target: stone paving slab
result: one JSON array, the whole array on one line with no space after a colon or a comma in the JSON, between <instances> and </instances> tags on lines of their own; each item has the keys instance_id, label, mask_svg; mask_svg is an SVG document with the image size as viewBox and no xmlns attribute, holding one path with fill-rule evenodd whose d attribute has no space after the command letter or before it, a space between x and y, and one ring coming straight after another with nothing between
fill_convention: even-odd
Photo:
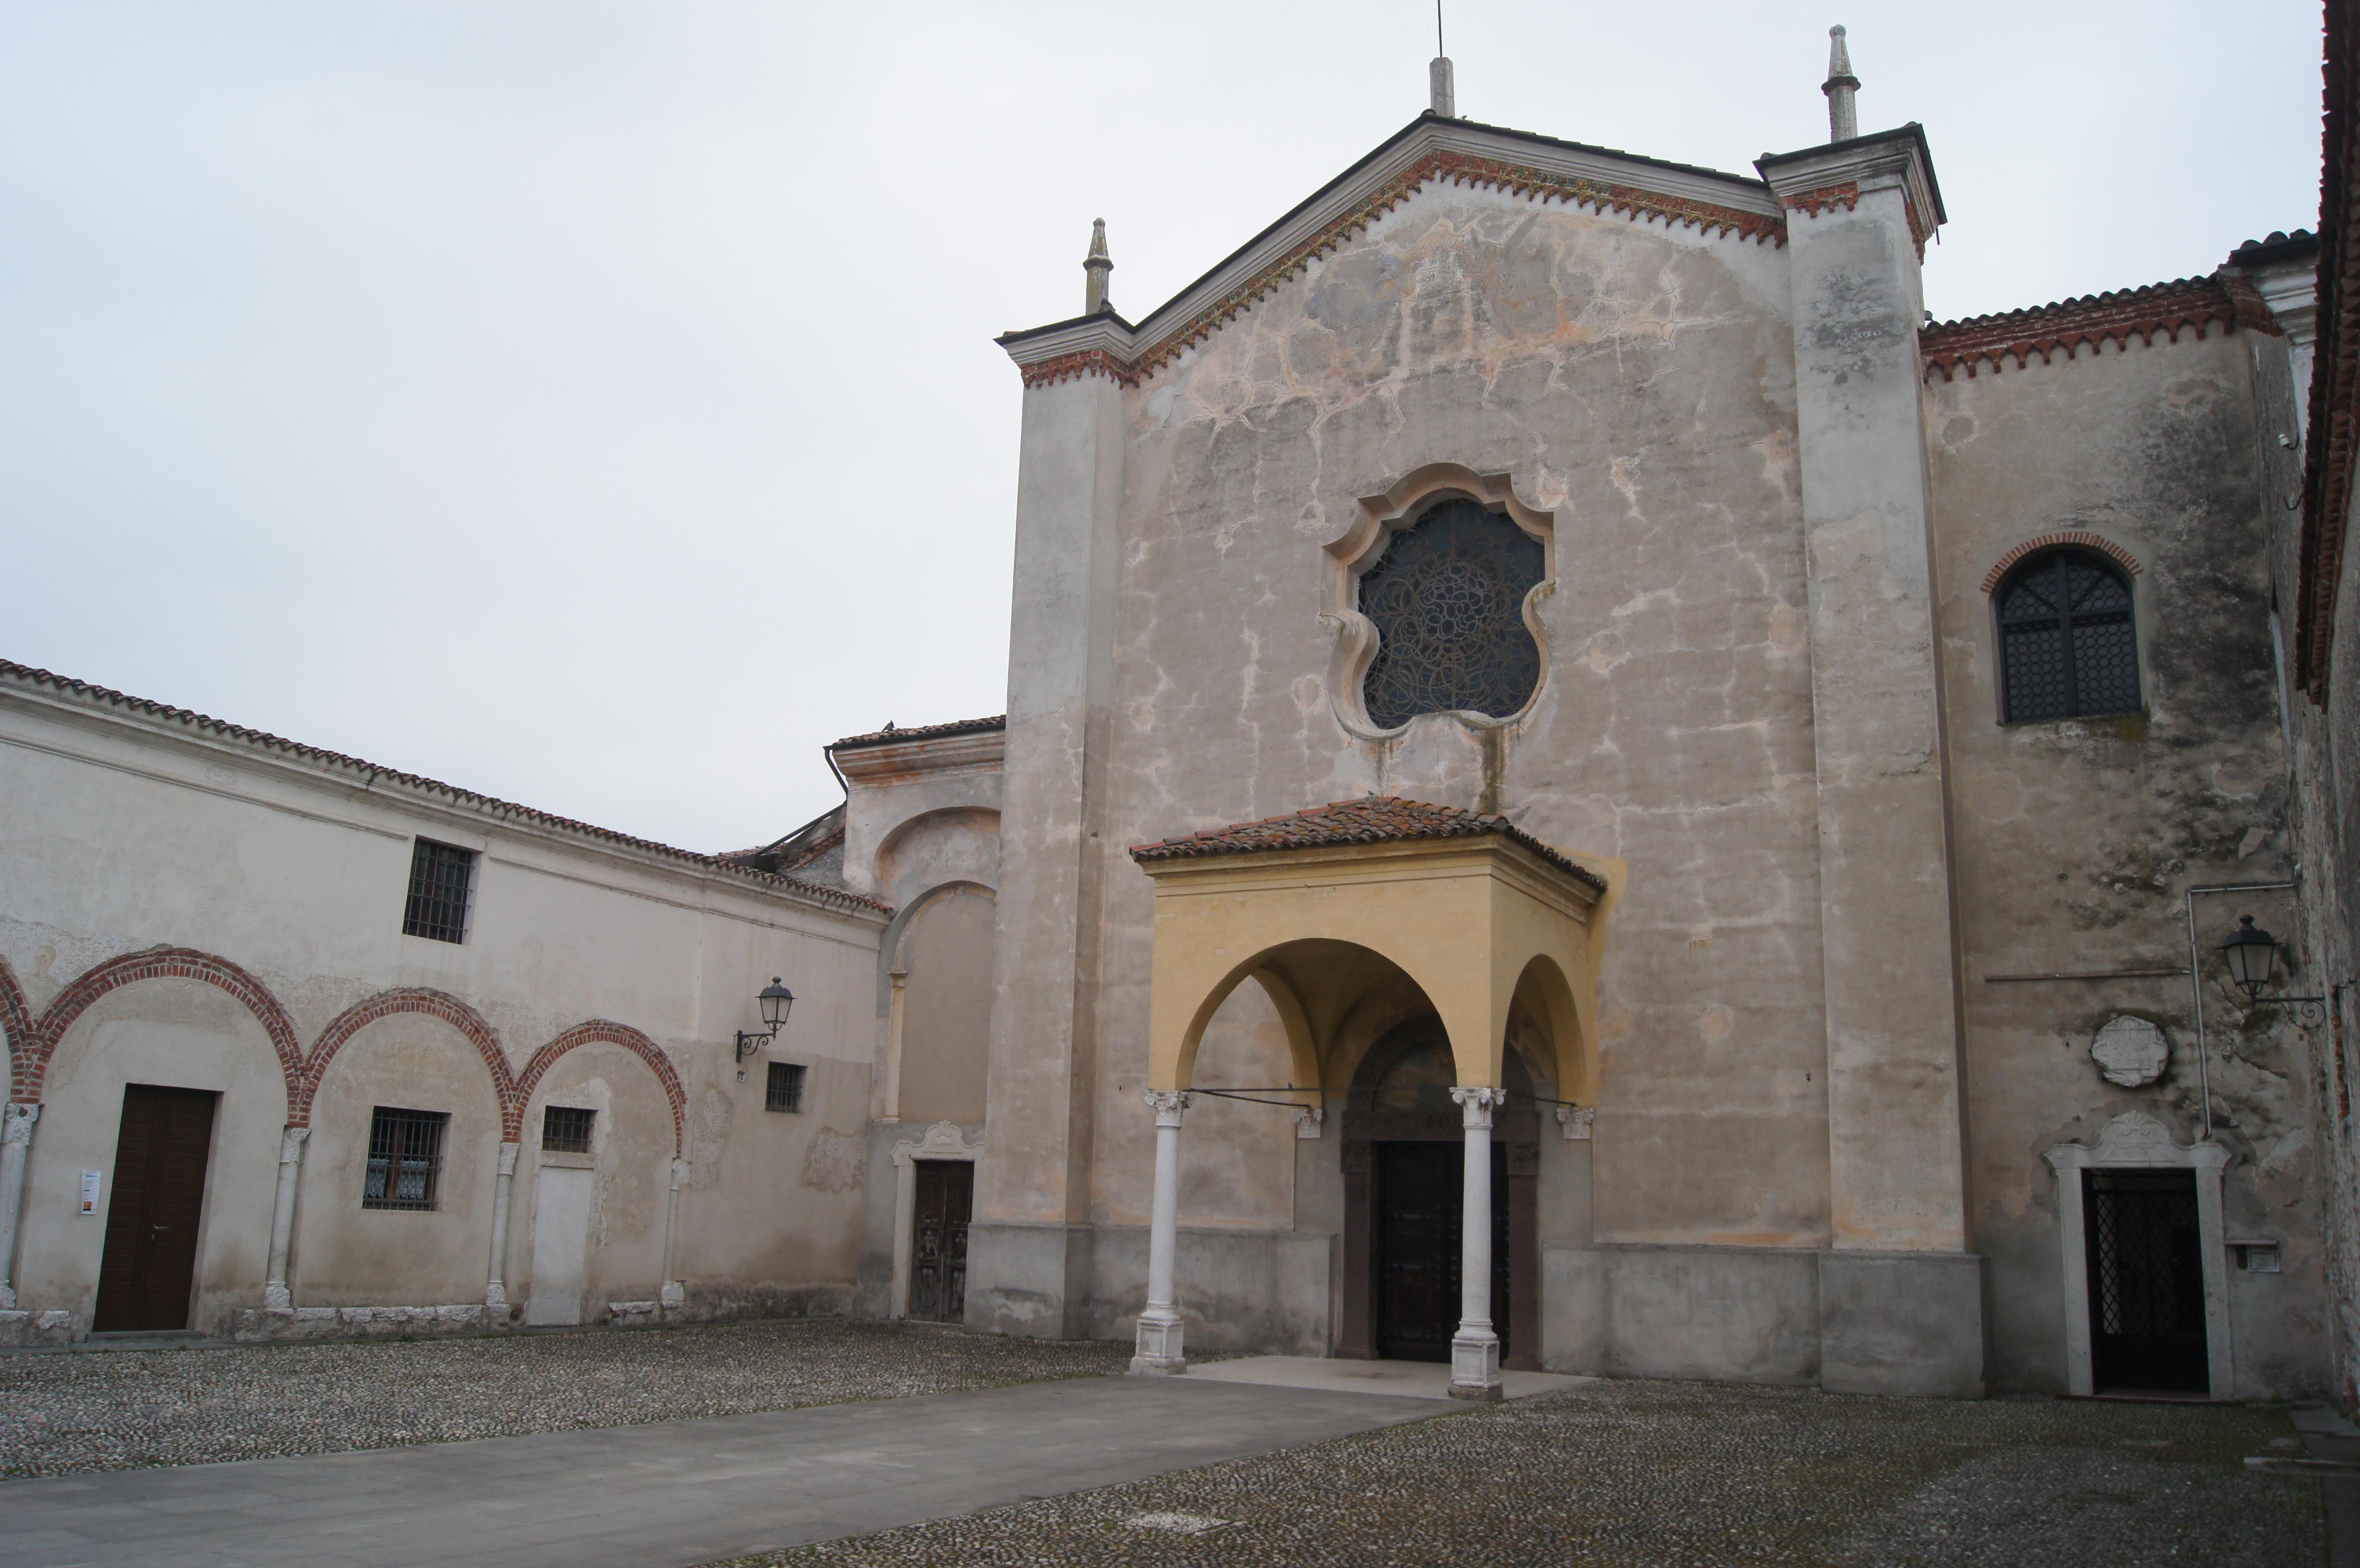
<instances>
[{"instance_id":1,"label":"stone paving slab","mask_svg":"<svg viewBox=\"0 0 2360 1568\"><path fill-rule=\"evenodd\" d=\"M357 1568L430 1563L514 1568L661 1568L944 1518L1435 1416L1434 1401L1144 1378L1103 1377L767 1413L307 1457L0 1482L0 1568L210 1568L228 1564Z\"/></svg>"},{"instance_id":2,"label":"stone paving slab","mask_svg":"<svg viewBox=\"0 0 2360 1568\"><path fill-rule=\"evenodd\" d=\"M2009 1399L1968 1402L1830 1395L1808 1389L1601 1380L1574 1391L1457 1410L1428 1420L1106 1488L747 1559L729 1568L1710 1568L1765 1563L1856 1568L2315 1568L2326 1549L2319 1480L2246 1468L2245 1456L2305 1452L2284 1412L2235 1407Z\"/></svg>"}]
</instances>

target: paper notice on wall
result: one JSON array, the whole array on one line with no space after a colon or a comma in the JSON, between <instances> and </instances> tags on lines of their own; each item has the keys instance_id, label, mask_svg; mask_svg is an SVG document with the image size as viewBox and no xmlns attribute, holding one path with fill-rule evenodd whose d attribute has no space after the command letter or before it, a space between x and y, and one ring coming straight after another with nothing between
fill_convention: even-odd
<instances>
[{"instance_id":1,"label":"paper notice on wall","mask_svg":"<svg viewBox=\"0 0 2360 1568\"><path fill-rule=\"evenodd\" d=\"M101 1188L101 1175L100 1171L85 1170L81 1174L81 1194L79 1213L87 1215L97 1214Z\"/></svg>"}]
</instances>

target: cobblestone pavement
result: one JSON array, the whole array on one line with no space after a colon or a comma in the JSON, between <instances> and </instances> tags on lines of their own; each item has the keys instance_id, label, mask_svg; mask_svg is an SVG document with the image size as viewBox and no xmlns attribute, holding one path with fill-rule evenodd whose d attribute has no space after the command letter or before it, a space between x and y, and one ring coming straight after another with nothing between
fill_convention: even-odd
<instances>
[{"instance_id":1,"label":"cobblestone pavement","mask_svg":"<svg viewBox=\"0 0 2360 1568\"><path fill-rule=\"evenodd\" d=\"M1692 1565L1804 1563L1840 1568L2228 1565L2288 1568L2323 1562L2323 1525L2317 1481L2244 1467L2247 1454L2300 1454L2288 1419L2272 1410L2025 1399L1964 1403L1830 1396L1811 1390L1612 1382L1135 1483L735 1562L730 1568L922 1568L925 1565L1248 1565L1251 1567L1534 1564Z\"/></svg>"},{"instance_id":2,"label":"cobblestone pavement","mask_svg":"<svg viewBox=\"0 0 2360 1568\"><path fill-rule=\"evenodd\" d=\"M401 1341L0 1356L0 1475L18 1476L316 1454L773 1410L1118 1372L1128 1362L1129 1345L983 1337L915 1325L814 1321Z\"/></svg>"}]
</instances>

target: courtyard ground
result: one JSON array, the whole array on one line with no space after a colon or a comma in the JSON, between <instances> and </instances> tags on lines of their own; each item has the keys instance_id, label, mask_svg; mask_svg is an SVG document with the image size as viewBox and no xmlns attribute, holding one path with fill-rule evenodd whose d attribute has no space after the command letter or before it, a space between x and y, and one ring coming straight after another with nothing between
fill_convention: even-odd
<instances>
[{"instance_id":1,"label":"courtyard ground","mask_svg":"<svg viewBox=\"0 0 2360 1568\"><path fill-rule=\"evenodd\" d=\"M2006 1399L1964 1403L1830 1396L1806 1389L1606 1381L1483 1409L1381 1395L1118 1377L1128 1347L991 1339L916 1327L815 1322L414 1342L0 1356L0 1473L1 1564L538 1563L588 1568L671 1565L1168 1564L1712 1564L2307 1565L2326 1562L2322 1487L2353 1483L2289 1466L2305 1450L2285 1411L2238 1407Z\"/></svg>"}]
</instances>

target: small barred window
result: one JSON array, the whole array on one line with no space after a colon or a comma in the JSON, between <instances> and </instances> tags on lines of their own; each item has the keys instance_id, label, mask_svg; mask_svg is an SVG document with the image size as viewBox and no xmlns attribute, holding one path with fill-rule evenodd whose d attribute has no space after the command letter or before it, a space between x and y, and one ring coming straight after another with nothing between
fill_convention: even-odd
<instances>
[{"instance_id":1,"label":"small barred window","mask_svg":"<svg viewBox=\"0 0 2360 1568\"><path fill-rule=\"evenodd\" d=\"M414 841L413 862L404 921L405 934L456 943L464 940L472 871L475 856L473 851L421 839Z\"/></svg>"},{"instance_id":2,"label":"small barred window","mask_svg":"<svg viewBox=\"0 0 2360 1568\"><path fill-rule=\"evenodd\" d=\"M1522 617L1525 597L1544 578L1544 546L1506 517L1468 499L1443 500L1392 537L1382 558L1360 579L1359 609L1376 627L1380 642L1362 685L1369 720L1380 728L1396 728L1421 713L1470 712L1505 719L1529 702L1540 679L1540 648Z\"/></svg>"},{"instance_id":3,"label":"small barred window","mask_svg":"<svg viewBox=\"0 0 2360 1568\"><path fill-rule=\"evenodd\" d=\"M773 1062L769 1065L765 1106L767 1111L793 1113L802 1111L805 1074L803 1064Z\"/></svg>"},{"instance_id":4,"label":"small barred window","mask_svg":"<svg viewBox=\"0 0 2360 1568\"><path fill-rule=\"evenodd\" d=\"M2005 719L2009 723L2136 713L2142 704L2129 579L2115 564L2089 550L2060 549L2037 554L2016 568L2000 586L1997 597Z\"/></svg>"},{"instance_id":5,"label":"small barred window","mask_svg":"<svg viewBox=\"0 0 2360 1568\"><path fill-rule=\"evenodd\" d=\"M379 1106L373 1113L363 1198L363 1208L430 1211L439 1207L439 1181L449 1114Z\"/></svg>"},{"instance_id":6,"label":"small barred window","mask_svg":"<svg viewBox=\"0 0 2360 1568\"><path fill-rule=\"evenodd\" d=\"M586 1154L591 1152L595 1113L594 1109L554 1105L544 1107L543 1151Z\"/></svg>"}]
</instances>

